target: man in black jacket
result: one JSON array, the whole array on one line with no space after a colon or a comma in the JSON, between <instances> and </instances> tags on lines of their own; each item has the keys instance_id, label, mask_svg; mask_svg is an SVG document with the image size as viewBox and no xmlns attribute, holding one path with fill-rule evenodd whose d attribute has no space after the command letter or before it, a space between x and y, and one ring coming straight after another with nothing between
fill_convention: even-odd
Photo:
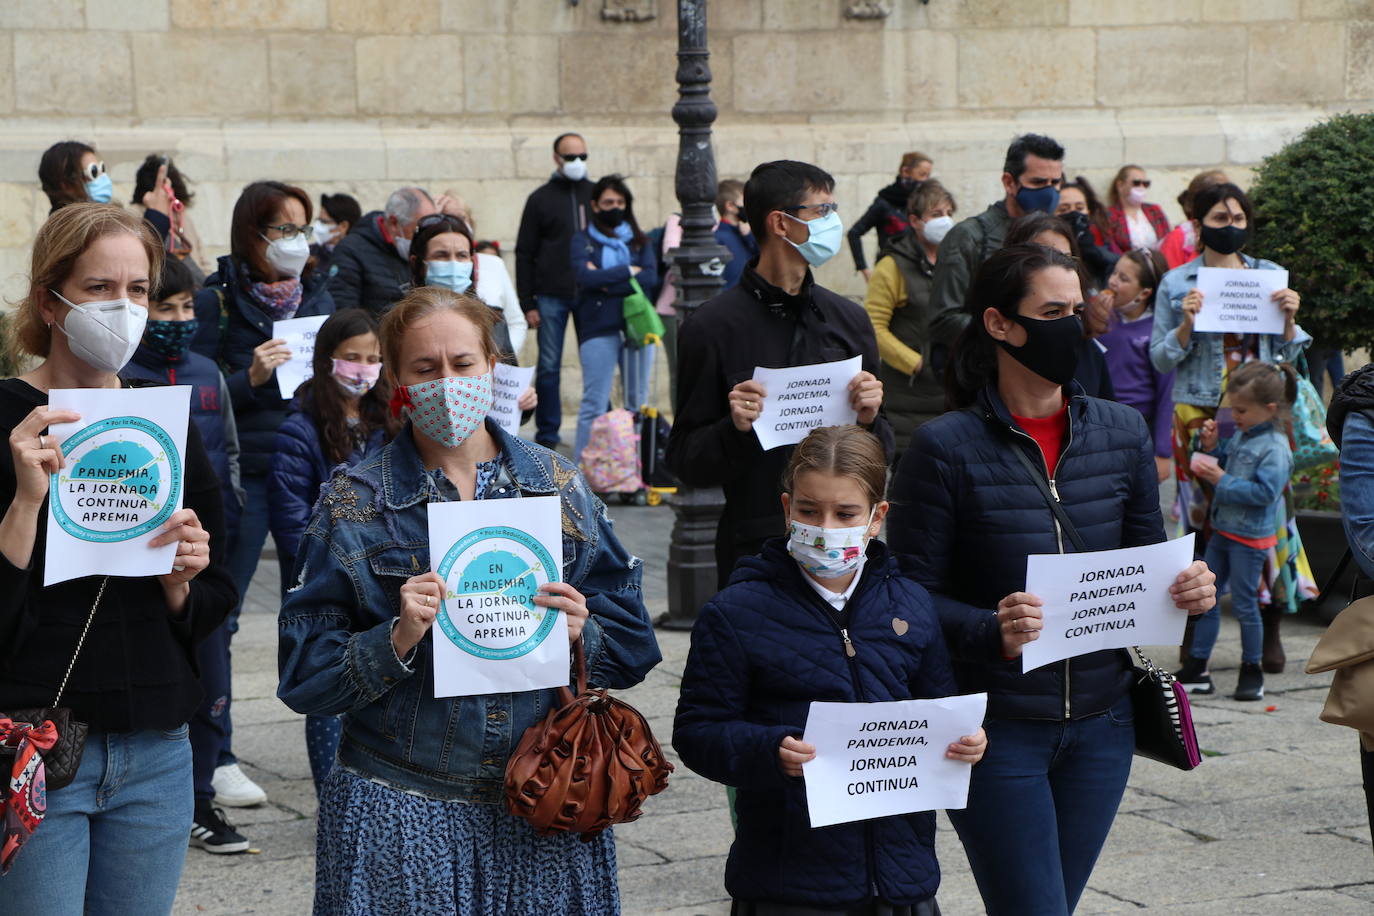
<instances>
[{"instance_id":1,"label":"man in black jacket","mask_svg":"<svg viewBox=\"0 0 1374 916\"><path fill-rule=\"evenodd\" d=\"M881 410L882 384L876 377L878 353L874 330L862 306L815 284L810 267L822 264L840 248L844 237L834 206L833 177L813 165L781 160L757 166L744 189L744 207L761 249L759 257L746 268L739 285L703 304L681 328L678 345L679 406L667 448L667 464L686 485L724 487L726 503L716 538L717 580L723 588L738 558L757 553L765 539L785 534L785 521L780 502L781 476L793 449L790 445L763 451L752 427L768 394L752 378L755 367L778 368L830 362L861 356L863 368L848 385L858 423L878 435L890 460L895 446L893 432Z\"/></svg>"},{"instance_id":2,"label":"man in black jacket","mask_svg":"<svg viewBox=\"0 0 1374 916\"><path fill-rule=\"evenodd\" d=\"M328 276L328 289L338 309L360 307L379 317L404 295L410 286L409 245L420 220L438 210L435 202L425 190L417 187L406 187L393 192L388 199L384 211L375 211L363 216L358 226L340 241L334 250Z\"/></svg>"},{"instance_id":3,"label":"man in black jacket","mask_svg":"<svg viewBox=\"0 0 1374 916\"><path fill-rule=\"evenodd\" d=\"M539 352L535 384L538 400L536 411L536 442L551 448L558 444L561 413L559 384L564 338L576 295L575 278L570 256L570 245L573 235L587 225L586 210L593 182L587 179L587 144L579 134L564 133L553 142L553 158L556 168L551 178L528 197L521 217L516 246L516 289L530 329L538 329Z\"/></svg>"}]
</instances>

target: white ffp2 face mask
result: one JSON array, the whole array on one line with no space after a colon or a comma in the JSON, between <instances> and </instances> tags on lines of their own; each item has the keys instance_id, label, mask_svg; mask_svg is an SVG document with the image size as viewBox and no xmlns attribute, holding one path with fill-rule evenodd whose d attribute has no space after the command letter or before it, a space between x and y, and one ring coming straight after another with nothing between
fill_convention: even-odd
<instances>
[{"instance_id":1,"label":"white ffp2 face mask","mask_svg":"<svg viewBox=\"0 0 1374 916\"><path fill-rule=\"evenodd\" d=\"M305 234L298 234L290 239L281 238L274 240L267 240L266 261L283 277L299 277L310 256L309 242Z\"/></svg>"},{"instance_id":2,"label":"white ffp2 face mask","mask_svg":"<svg viewBox=\"0 0 1374 916\"><path fill-rule=\"evenodd\" d=\"M64 321L54 325L67 337L72 353L92 367L107 372L118 372L126 365L139 345L147 321L147 309L126 298L80 303L72 303L54 290L49 290L59 299L71 308Z\"/></svg>"},{"instance_id":3,"label":"white ffp2 face mask","mask_svg":"<svg viewBox=\"0 0 1374 916\"><path fill-rule=\"evenodd\" d=\"M922 234L930 244L938 246L955 225L954 219L948 215L927 220L923 223Z\"/></svg>"},{"instance_id":4,"label":"white ffp2 face mask","mask_svg":"<svg viewBox=\"0 0 1374 916\"><path fill-rule=\"evenodd\" d=\"M586 160L574 159L574 160L562 162L561 170L565 177L574 182L580 181L586 177L588 169Z\"/></svg>"}]
</instances>

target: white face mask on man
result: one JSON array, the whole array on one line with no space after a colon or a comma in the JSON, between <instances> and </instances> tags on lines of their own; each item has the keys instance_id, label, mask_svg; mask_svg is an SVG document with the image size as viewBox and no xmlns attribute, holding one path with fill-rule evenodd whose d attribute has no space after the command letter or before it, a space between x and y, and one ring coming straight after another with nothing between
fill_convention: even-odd
<instances>
[{"instance_id":1,"label":"white face mask on man","mask_svg":"<svg viewBox=\"0 0 1374 916\"><path fill-rule=\"evenodd\" d=\"M137 348L142 337L148 315L147 308L126 298L78 303L71 302L54 290L49 290L61 301L71 307L63 322L53 324L67 339L72 353L93 368L107 372L117 372L124 368Z\"/></svg>"}]
</instances>

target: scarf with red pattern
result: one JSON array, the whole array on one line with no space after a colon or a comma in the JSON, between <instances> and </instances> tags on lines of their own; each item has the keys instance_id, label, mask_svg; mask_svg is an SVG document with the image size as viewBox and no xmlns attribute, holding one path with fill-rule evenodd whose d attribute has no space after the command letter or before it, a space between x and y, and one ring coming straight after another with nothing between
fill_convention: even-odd
<instances>
[{"instance_id":1,"label":"scarf with red pattern","mask_svg":"<svg viewBox=\"0 0 1374 916\"><path fill-rule=\"evenodd\" d=\"M255 301L273 321L287 320L294 317L302 301L302 284L299 278L288 278L273 282L252 282L249 288L250 294Z\"/></svg>"},{"instance_id":2,"label":"scarf with red pattern","mask_svg":"<svg viewBox=\"0 0 1374 916\"><path fill-rule=\"evenodd\" d=\"M54 746L58 737L57 729L49 719L39 726L13 721L0 714L0 746L15 749L14 763L8 776L8 795L3 808L3 826L0 830L0 874L8 873L19 850L40 825L46 813L46 776L42 754Z\"/></svg>"}]
</instances>

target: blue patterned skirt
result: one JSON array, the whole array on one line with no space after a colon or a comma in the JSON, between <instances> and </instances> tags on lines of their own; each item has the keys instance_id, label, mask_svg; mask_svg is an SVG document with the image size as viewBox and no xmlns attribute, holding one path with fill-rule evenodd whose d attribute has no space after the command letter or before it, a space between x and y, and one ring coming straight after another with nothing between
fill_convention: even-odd
<instances>
[{"instance_id":1,"label":"blue patterned skirt","mask_svg":"<svg viewBox=\"0 0 1374 916\"><path fill-rule=\"evenodd\" d=\"M556 913L571 916L602 916L619 913L615 844L610 829L587 843L574 833L539 837L525 821L507 814L503 806L432 800L378 784L336 766L324 785L319 810L314 913L318 916L421 916L452 914L495 916Z\"/></svg>"}]
</instances>

